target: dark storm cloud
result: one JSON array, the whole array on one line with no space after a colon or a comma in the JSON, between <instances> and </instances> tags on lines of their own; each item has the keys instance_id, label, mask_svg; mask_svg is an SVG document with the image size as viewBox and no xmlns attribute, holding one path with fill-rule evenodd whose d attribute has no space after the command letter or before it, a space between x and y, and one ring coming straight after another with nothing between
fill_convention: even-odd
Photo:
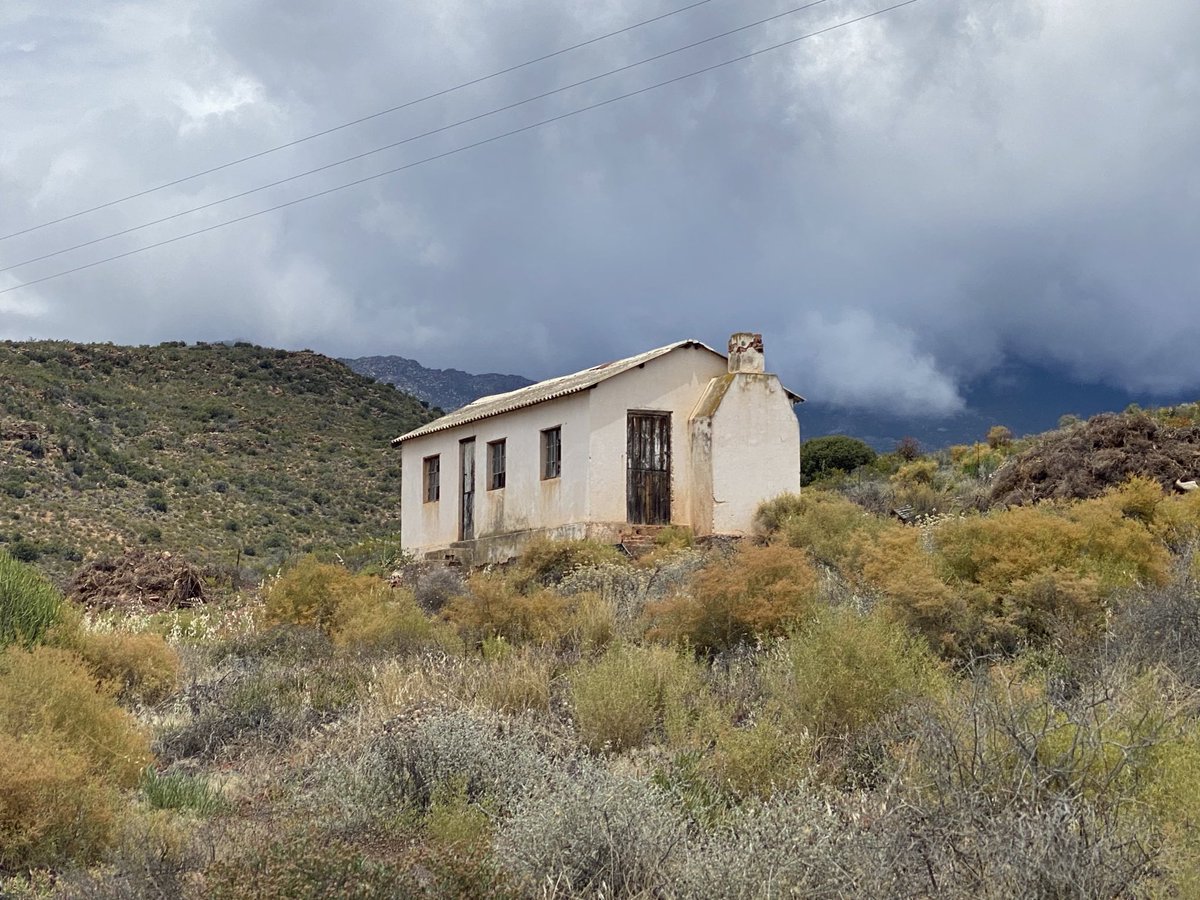
<instances>
[{"instance_id":1,"label":"dark storm cloud","mask_svg":"<svg viewBox=\"0 0 1200 900\"><path fill-rule=\"evenodd\" d=\"M908 412L957 410L965 383L1015 358L1131 389L1182 390L1200 387L1197 319L1200 102L1200 6L1176 0L1148 8L1078 0L926 0L763 57L291 209L0 297L0 337L50 336L130 342L237 337L346 355L398 353L438 366L549 375L691 335L718 344L730 330L763 330L771 366L811 398ZM333 4L285 0L126 3L121 5L8 3L0 13L0 233L43 221L426 93L685 4L681 1L564 4L538 0ZM483 111L797 5L787 0L715 0L691 12L456 94L80 220L0 243L0 265L148 220ZM860 0L837 0L783 21L292 185L68 256L0 274L0 288L439 152L879 8Z\"/></svg>"}]
</instances>

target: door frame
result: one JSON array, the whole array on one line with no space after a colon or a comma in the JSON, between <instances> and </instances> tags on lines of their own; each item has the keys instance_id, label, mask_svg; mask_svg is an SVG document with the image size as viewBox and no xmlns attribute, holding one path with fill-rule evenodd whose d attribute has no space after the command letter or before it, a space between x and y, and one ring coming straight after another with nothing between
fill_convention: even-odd
<instances>
[{"instance_id":1,"label":"door frame","mask_svg":"<svg viewBox=\"0 0 1200 900\"><path fill-rule=\"evenodd\" d=\"M659 410L627 410L626 458L626 521L630 524L664 525L671 523L672 463L672 412ZM653 428L661 430L657 436L662 438L662 447L649 449L635 446L635 424L637 420L654 421ZM653 468L634 467L635 461L645 461L646 455L662 457L649 460L662 466ZM649 492L636 490L637 485L652 482Z\"/></svg>"},{"instance_id":2,"label":"door frame","mask_svg":"<svg viewBox=\"0 0 1200 900\"><path fill-rule=\"evenodd\" d=\"M458 537L459 541L473 541L475 533L475 501L477 473L476 460L476 440L474 436L459 441L459 484Z\"/></svg>"}]
</instances>

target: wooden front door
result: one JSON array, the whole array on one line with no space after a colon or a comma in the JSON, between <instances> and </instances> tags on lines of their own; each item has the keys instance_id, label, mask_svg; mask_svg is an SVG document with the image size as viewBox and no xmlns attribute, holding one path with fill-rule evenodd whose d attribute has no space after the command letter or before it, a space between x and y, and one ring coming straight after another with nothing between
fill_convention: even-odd
<instances>
[{"instance_id":1,"label":"wooden front door","mask_svg":"<svg viewBox=\"0 0 1200 900\"><path fill-rule=\"evenodd\" d=\"M628 416L627 439L627 521L632 524L669 524L671 520L671 417L669 413L630 412Z\"/></svg>"},{"instance_id":2,"label":"wooden front door","mask_svg":"<svg viewBox=\"0 0 1200 900\"><path fill-rule=\"evenodd\" d=\"M469 541L474 539L475 477L475 438L460 441L460 471L461 475L460 490L459 541Z\"/></svg>"}]
</instances>

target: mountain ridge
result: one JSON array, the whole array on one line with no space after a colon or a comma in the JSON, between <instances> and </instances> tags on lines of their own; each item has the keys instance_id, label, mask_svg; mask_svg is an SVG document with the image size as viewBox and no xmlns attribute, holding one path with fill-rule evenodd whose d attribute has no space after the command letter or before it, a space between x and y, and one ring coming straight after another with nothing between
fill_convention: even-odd
<instances>
[{"instance_id":1,"label":"mountain ridge","mask_svg":"<svg viewBox=\"0 0 1200 900\"><path fill-rule=\"evenodd\" d=\"M536 383L524 376L498 373L473 374L456 369L439 369L428 367L415 360L399 356L376 356L342 358L338 360L357 373L392 385L441 411L451 411L467 404L480 397L514 390Z\"/></svg>"}]
</instances>

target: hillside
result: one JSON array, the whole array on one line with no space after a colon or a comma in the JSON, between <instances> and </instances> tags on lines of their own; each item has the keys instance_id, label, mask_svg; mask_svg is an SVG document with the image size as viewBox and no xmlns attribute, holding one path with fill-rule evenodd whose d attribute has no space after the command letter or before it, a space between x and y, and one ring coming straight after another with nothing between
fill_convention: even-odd
<instances>
[{"instance_id":1,"label":"hillside","mask_svg":"<svg viewBox=\"0 0 1200 900\"><path fill-rule=\"evenodd\" d=\"M340 360L355 372L392 385L435 407L449 411L465 405L480 397L514 390L534 383L523 376L493 373L472 374L453 369L436 369L428 368L413 360L397 356L371 356Z\"/></svg>"},{"instance_id":2,"label":"hillside","mask_svg":"<svg viewBox=\"0 0 1200 900\"><path fill-rule=\"evenodd\" d=\"M254 346L169 343L150 348L51 342L0 342L0 546L60 577L96 552L136 546L181 552L205 564L263 570L294 552L321 546L341 546L397 530L400 462L388 440L430 419L432 414L412 397L353 373L336 361L307 351L291 352Z\"/></svg>"}]
</instances>

